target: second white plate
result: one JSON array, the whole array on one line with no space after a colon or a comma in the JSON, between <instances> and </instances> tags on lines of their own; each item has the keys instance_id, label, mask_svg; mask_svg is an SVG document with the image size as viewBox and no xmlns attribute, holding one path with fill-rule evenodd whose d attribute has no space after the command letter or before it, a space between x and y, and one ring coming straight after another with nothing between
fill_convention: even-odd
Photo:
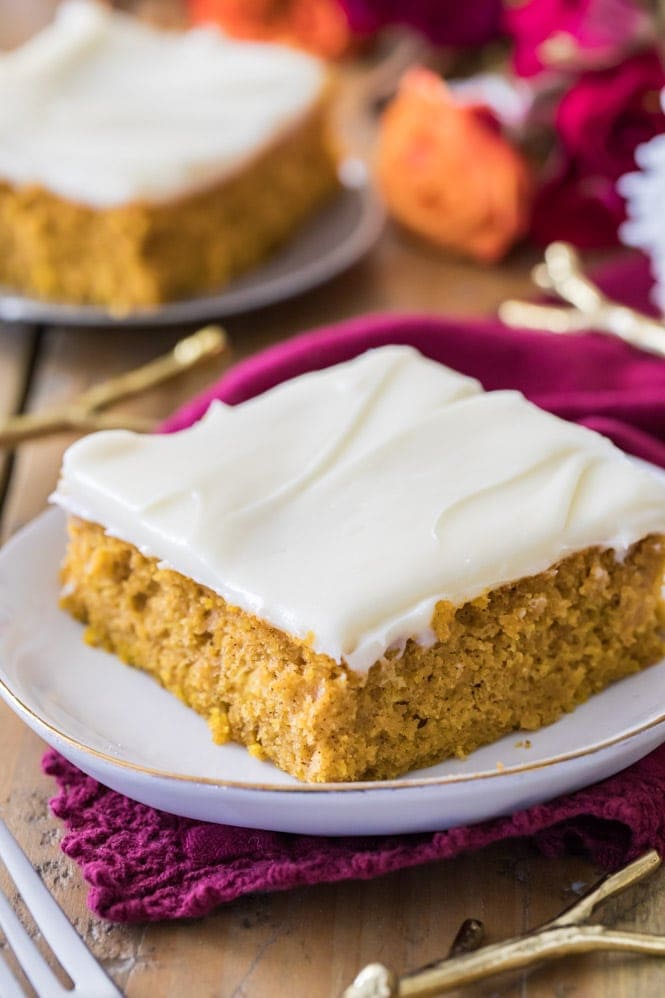
<instances>
[{"instance_id":1,"label":"second white plate","mask_svg":"<svg viewBox=\"0 0 665 998\"><path fill-rule=\"evenodd\" d=\"M292 297L316 286L341 273L365 255L380 235L384 220L383 208L372 189L366 168L360 160L348 159L339 166L341 187L337 195L305 223L288 243L266 262L218 291L164 304L153 308L136 309L120 316L100 307L51 302L17 294L0 286L0 321L89 326L160 326L201 321L211 318L221 318L248 311Z\"/></svg>"},{"instance_id":2,"label":"second white plate","mask_svg":"<svg viewBox=\"0 0 665 998\"><path fill-rule=\"evenodd\" d=\"M64 515L54 508L37 518L0 552L0 694L31 728L85 772L126 795L169 812L215 822L293 832L330 835L381 834L438 830L506 814L600 780L635 762L665 740L665 661L606 690L555 724L529 735L530 748L523 747L525 736L515 733L460 760L451 760L393 781L359 784L302 785L267 763L256 760L238 745L214 746L205 722L145 674L124 665L113 656L82 644L82 627L58 608L58 568L65 546Z\"/></svg>"}]
</instances>

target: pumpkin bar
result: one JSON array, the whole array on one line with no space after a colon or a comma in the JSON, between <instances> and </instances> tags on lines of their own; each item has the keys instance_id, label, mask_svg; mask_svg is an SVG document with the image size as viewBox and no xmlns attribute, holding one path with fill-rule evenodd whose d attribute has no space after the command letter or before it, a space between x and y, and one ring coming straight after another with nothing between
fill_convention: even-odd
<instances>
[{"instance_id":1,"label":"pumpkin bar","mask_svg":"<svg viewBox=\"0 0 665 998\"><path fill-rule=\"evenodd\" d=\"M408 346L376 349L342 364L300 376L236 407L215 402L200 423L173 435L142 435L116 430L88 435L68 449L54 500L70 514L69 543L63 569L62 606L86 625L86 639L151 674L206 719L217 742L234 740L303 781L329 782L385 779L471 751L510 732L540 729L611 683L658 661L664 655L662 584L665 565L665 487L659 479L591 430L557 419L511 391L484 392L478 383L425 358Z\"/></svg>"},{"instance_id":2,"label":"pumpkin bar","mask_svg":"<svg viewBox=\"0 0 665 998\"><path fill-rule=\"evenodd\" d=\"M330 85L324 63L285 46L235 41L211 27L179 32L160 30L91 0L68 0L58 8L54 21L21 48L0 55L0 285L46 299L104 306L117 313L218 289L232 278L258 264L284 242L337 187L336 156L329 125Z\"/></svg>"}]
</instances>

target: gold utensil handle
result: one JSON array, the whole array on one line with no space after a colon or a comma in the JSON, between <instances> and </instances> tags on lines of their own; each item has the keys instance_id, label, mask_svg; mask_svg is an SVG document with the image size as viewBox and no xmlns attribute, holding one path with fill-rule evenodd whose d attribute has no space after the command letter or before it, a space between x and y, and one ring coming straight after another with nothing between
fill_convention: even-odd
<instances>
[{"instance_id":1,"label":"gold utensil handle","mask_svg":"<svg viewBox=\"0 0 665 998\"><path fill-rule=\"evenodd\" d=\"M600 290L583 272L579 255L572 245L562 242L554 242L547 247L544 254L546 271L550 288L585 314L595 314L603 306L607 299Z\"/></svg>"},{"instance_id":2,"label":"gold utensil handle","mask_svg":"<svg viewBox=\"0 0 665 998\"><path fill-rule=\"evenodd\" d=\"M661 858L656 850L650 850L617 872L605 877L582 898L546 924L525 935L478 949L482 936L482 924L469 919L455 940L464 940L461 954L454 946L449 956L398 978L390 968L378 963L368 965L358 975L353 983L344 993L344 998L425 998L508 971L522 969L542 961L574 954L603 950L627 951L649 955L665 955L665 936L610 930L598 925L581 925L601 903L625 890L651 874L661 865Z\"/></svg>"},{"instance_id":3,"label":"gold utensil handle","mask_svg":"<svg viewBox=\"0 0 665 998\"><path fill-rule=\"evenodd\" d=\"M397 978L389 969L380 964L373 964L364 969L344 994L344 998L432 998L447 991L509 971L520 970L546 960L577 954L605 950L622 951L661 956L665 955L665 937L639 933L608 930L600 926L573 926L561 927L496 944Z\"/></svg>"},{"instance_id":4,"label":"gold utensil handle","mask_svg":"<svg viewBox=\"0 0 665 998\"><path fill-rule=\"evenodd\" d=\"M201 363L221 354L229 348L225 331L220 326L208 326L177 343L169 353L140 367L94 386L85 392L74 403L42 412L23 414L11 417L0 424L0 446L12 446L22 441L72 429L87 432L104 429L123 428L139 432L151 432L155 421L133 416L107 416L100 414L100 410L116 402L154 387Z\"/></svg>"},{"instance_id":5,"label":"gold utensil handle","mask_svg":"<svg viewBox=\"0 0 665 998\"><path fill-rule=\"evenodd\" d=\"M84 432L121 428L141 433L151 432L155 426L155 421L126 415L113 415L78 413L76 408L64 410L50 410L45 413L26 414L6 420L0 427L0 447L6 446L10 447L27 440L38 438L69 430Z\"/></svg>"},{"instance_id":6,"label":"gold utensil handle","mask_svg":"<svg viewBox=\"0 0 665 998\"><path fill-rule=\"evenodd\" d=\"M537 931L575 924L579 924L587 920L599 905L608 899L615 896L654 873L660 866L662 861L658 851L651 849L623 868L602 878L595 886L555 918L549 921Z\"/></svg>"},{"instance_id":7,"label":"gold utensil handle","mask_svg":"<svg viewBox=\"0 0 665 998\"><path fill-rule=\"evenodd\" d=\"M543 305L515 300L507 300L498 307L498 316L507 326L565 335L592 330L598 332L616 336L633 346L658 356L665 356L665 325L632 309L607 302L595 315L580 311L574 307Z\"/></svg>"},{"instance_id":8,"label":"gold utensil handle","mask_svg":"<svg viewBox=\"0 0 665 998\"><path fill-rule=\"evenodd\" d=\"M573 307L545 305L509 299L500 304L498 311L498 315L501 321L508 326L558 334L565 334L589 330L589 322L586 316Z\"/></svg>"},{"instance_id":9,"label":"gold utensil handle","mask_svg":"<svg viewBox=\"0 0 665 998\"><path fill-rule=\"evenodd\" d=\"M512 300L506 301L498 308L499 317L506 325L561 334L592 330L613 335L638 348L659 356L665 356L665 324L627 306L621 305L607 298L603 293L583 272L580 257L570 244L556 242L546 248L544 262L533 268L532 277L537 286L545 290L555 292L568 306L559 306Z\"/></svg>"},{"instance_id":10,"label":"gold utensil handle","mask_svg":"<svg viewBox=\"0 0 665 998\"><path fill-rule=\"evenodd\" d=\"M66 410L50 410L44 413L24 414L8 418L0 424L0 446L11 446L25 440L66 430L70 424Z\"/></svg>"},{"instance_id":11,"label":"gold utensil handle","mask_svg":"<svg viewBox=\"0 0 665 998\"><path fill-rule=\"evenodd\" d=\"M105 407L124 398L143 392L168 380L204 361L221 354L227 349L228 344L226 334L220 326L209 325L177 343L169 353L150 362L132 371L119 375L89 389L78 400L77 407L91 412Z\"/></svg>"},{"instance_id":12,"label":"gold utensil handle","mask_svg":"<svg viewBox=\"0 0 665 998\"><path fill-rule=\"evenodd\" d=\"M600 316L600 330L617 336L628 343L653 354L665 357L665 325L631 308L612 303L607 303Z\"/></svg>"}]
</instances>

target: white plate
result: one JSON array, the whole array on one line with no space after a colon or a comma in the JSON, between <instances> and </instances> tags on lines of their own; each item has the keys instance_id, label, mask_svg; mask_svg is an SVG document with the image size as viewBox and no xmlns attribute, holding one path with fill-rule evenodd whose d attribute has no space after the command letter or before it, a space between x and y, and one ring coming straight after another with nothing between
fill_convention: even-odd
<instances>
[{"instance_id":1,"label":"white plate","mask_svg":"<svg viewBox=\"0 0 665 998\"><path fill-rule=\"evenodd\" d=\"M347 159L340 166L341 191L298 230L297 234L264 264L226 286L220 291L172 302L153 308L136 309L120 317L103 308L45 301L16 294L0 285L0 320L17 322L91 326L151 326L194 322L210 318L221 318L258 308L295 296L332 278L360 259L376 241L383 227L384 212L371 187L365 166L359 160Z\"/></svg>"},{"instance_id":2,"label":"white plate","mask_svg":"<svg viewBox=\"0 0 665 998\"><path fill-rule=\"evenodd\" d=\"M506 814L602 779L628 766L665 741L665 661L604 691L554 725L529 735L531 748L517 746L525 736L515 733L460 760L448 761L393 781L358 784L302 785L236 745L214 746L204 721L143 673L123 665L115 657L82 644L82 627L57 608L57 572L65 544L63 513L53 508L32 522L0 552L0 694L31 728L89 775L135 799L173 813L223 823L311 834L385 834L443 829Z\"/></svg>"}]
</instances>

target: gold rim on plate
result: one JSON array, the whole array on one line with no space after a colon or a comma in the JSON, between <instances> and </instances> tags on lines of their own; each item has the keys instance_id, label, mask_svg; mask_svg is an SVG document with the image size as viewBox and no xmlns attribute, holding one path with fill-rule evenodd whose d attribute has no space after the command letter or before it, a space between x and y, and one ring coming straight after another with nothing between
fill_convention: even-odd
<instances>
[{"instance_id":1,"label":"gold rim on plate","mask_svg":"<svg viewBox=\"0 0 665 998\"><path fill-rule=\"evenodd\" d=\"M371 790L400 790L447 785L493 779L530 772L593 755L665 723L665 712L648 722L589 747L558 755L539 762L522 764L470 774L453 774L437 777L407 778L385 781L371 781L307 784L271 784L251 783L169 772L128 761L90 747L45 720L17 696L0 675L0 691L19 716L24 715L34 720L38 727L42 727L71 747L98 760L134 772L161 779L233 789L252 791L272 791L282 793L319 793L364 791Z\"/></svg>"}]
</instances>

